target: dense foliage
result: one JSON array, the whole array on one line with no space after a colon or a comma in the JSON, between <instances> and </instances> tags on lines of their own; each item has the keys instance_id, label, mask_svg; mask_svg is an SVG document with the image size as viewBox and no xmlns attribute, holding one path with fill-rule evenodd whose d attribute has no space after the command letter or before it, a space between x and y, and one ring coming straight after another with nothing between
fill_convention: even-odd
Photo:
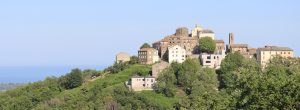
<instances>
[{"instance_id":1,"label":"dense foliage","mask_svg":"<svg viewBox=\"0 0 300 110\"><path fill-rule=\"evenodd\" d=\"M66 75L61 77L59 80L60 85L66 89L70 89L78 87L82 85L83 81L82 73L80 69L73 69L71 73L67 74Z\"/></svg>"},{"instance_id":2,"label":"dense foliage","mask_svg":"<svg viewBox=\"0 0 300 110\"><path fill-rule=\"evenodd\" d=\"M26 86L0 93L0 110L52 110L50 109L62 110L78 109L97 110L109 109L114 110L136 110L147 109L151 110L156 109L160 110L171 109L177 109L184 110L189 109L193 110L212 109L216 110L223 109L279 109L300 109L300 63L299 59L293 58L287 58L275 57L267 67L263 69L260 66L254 59L245 58L238 53L229 53L222 62L220 70L216 70L208 68L203 68L199 63L198 59L188 59L181 64L174 62L159 75L154 91L131 92L124 84L133 74L147 75L152 68L148 65L134 65L127 63L125 68L118 69L118 72L114 73L109 68L105 71L87 70L82 71L76 69L64 76L58 78L54 77L49 77L42 81L26 85ZM81 83L69 84L77 86L69 87L62 84L71 74L77 77L81 76L83 81L81 85L76 85ZM77 82L80 80L67 80L70 82ZM114 65L114 69L121 67Z\"/></svg>"},{"instance_id":3,"label":"dense foliage","mask_svg":"<svg viewBox=\"0 0 300 110\"><path fill-rule=\"evenodd\" d=\"M150 44L146 43L144 43L140 48L140 49L145 48L150 48L151 47Z\"/></svg>"},{"instance_id":4,"label":"dense foliage","mask_svg":"<svg viewBox=\"0 0 300 110\"><path fill-rule=\"evenodd\" d=\"M131 56L130 59L129 64L138 64L139 62L139 58L136 56Z\"/></svg>"},{"instance_id":5,"label":"dense foliage","mask_svg":"<svg viewBox=\"0 0 300 110\"><path fill-rule=\"evenodd\" d=\"M210 37L202 37L201 39L200 37L199 44L199 49L202 51L200 52L209 53L213 53L215 50L216 46L216 42Z\"/></svg>"}]
</instances>

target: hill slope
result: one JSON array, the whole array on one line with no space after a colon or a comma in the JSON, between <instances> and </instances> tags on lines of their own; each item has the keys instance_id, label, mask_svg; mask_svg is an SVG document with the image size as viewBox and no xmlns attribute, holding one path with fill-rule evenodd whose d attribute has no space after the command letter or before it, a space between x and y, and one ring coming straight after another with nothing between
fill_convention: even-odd
<instances>
[{"instance_id":1,"label":"hill slope","mask_svg":"<svg viewBox=\"0 0 300 110\"><path fill-rule=\"evenodd\" d=\"M130 105L132 109L141 109L145 107L160 108L172 108L173 104L177 102L176 98L170 98L164 97L164 95L155 93L151 91L146 91L138 93L131 92L125 87L124 82L128 80L133 74L140 73L144 74L150 72L150 66L142 65L131 65L126 69L117 73L113 74L109 74L102 78L97 79L92 81L88 81L81 86L73 89L68 90L64 90L59 86L57 82L57 78L47 78L45 81L33 83L21 88L16 88L18 89L8 91L0 94L0 109L4 110L15 109L13 110L40 109L59 109L63 110L76 109L93 109L100 110L105 109L111 107L117 107L122 109L122 105Z\"/></svg>"}]
</instances>

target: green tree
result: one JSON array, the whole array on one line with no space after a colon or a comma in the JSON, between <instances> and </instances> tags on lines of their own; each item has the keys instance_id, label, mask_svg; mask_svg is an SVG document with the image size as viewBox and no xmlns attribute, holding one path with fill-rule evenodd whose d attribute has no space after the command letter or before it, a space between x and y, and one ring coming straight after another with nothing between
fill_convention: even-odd
<instances>
[{"instance_id":1,"label":"green tree","mask_svg":"<svg viewBox=\"0 0 300 110\"><path fill-rule=\"evenodd\" d=\"M236 52L234 53L229 53L223 61L222 60L221 66L220 73L219 73L221 77L221 88L224 87L230 88L230 87L234 88L237 81L240 77L243 72L240 71L244 70L243 71L251 72L255 71L256 72L260 70L260 66L252 59L247 59L240 54L241 53Z\"/></svg>"},{"instance_id":2,"label":"green tree","mask_svg":"<svg viewBox=\"0 0 300 110\"><path fill-rule=\"evenodd\" d=\"M196 77L201 68L201 66L199 62L199 60L195 59L189 59L185 60L182 64L182 68L179 70L178 79L178 86L179 86L183 87L185 92L189 95L192 89L192 85L197 79L197 77Z\"/></svg>"},{"instance_id":3,"label":"green tree","mask_svg":"<svg viewBox=\"0 0 300 110\"><path fill-rule=\"evenodd\" d=\"M139 60L137 56L131 56L130 59L129 64L138 64L139 62Z\"/></svg>"},{"instance_id":4,"label":"green tree","mask_svg":"<svg viewBox=\"0 0 300 110\"><path fill-rule=\"evenodd\" d=\"M236 108L241 109L300 109L300 74L299 70L300 66L298 61L293 59L288 59L280 57L274 57L268 65L263 72L256 73L252 73L248 75L246 73L239 81L240 83L238 87L240 87L241 94L238 99Z\"/></svg>"},{"instance_id":5,"label":"green tree","mask_svg":"<svg viewBox=\"0 0 300 110\"><path fill-rule=\"evenodd\" d=\"M155 90L156 88L156 92L165 94L165 96L170 97L176 96L175 95L176 90L176 86L175 86L177 81L176 80L176 76L175 76L173 68L170 67L164 70L163 71L159 76L158 79L157 77L158 83L156 85Z\"/></svg>"},{"instance_id":6,"label":"green tree","mask_svg":"<svg viewBox=\"0 0 300 110\"><path fill-rule=\"evenodd\" d=\"M200 38L199 43L199 48L201 52L213 53L214 52L216 48L216 44L214 40L210 37L202 37L204 38Z\"/></svg>"},{"instance_id":7,"label":"green tree","mask_svg":"<svg viewBox=\"0 0 300 110\"><path fill-rule=\"evenodd\" d=\"M83 81L82 73L80 69L74 69L71 71L72 72L68 74L61 78L60 79L60 83L64 88L69 89L75 88L82 85Z\"/></svg>"},{"instance_id":8,"label":"green tree","mask_svg":"<svg viewBox=\"0 0 300 110\"><path fill-rule=\"evenodd\" d=\"M145 48L150 48L151 47L150 44L146 43L144 43L140 48L140 49Z\"/></svg>"}]
</instances>

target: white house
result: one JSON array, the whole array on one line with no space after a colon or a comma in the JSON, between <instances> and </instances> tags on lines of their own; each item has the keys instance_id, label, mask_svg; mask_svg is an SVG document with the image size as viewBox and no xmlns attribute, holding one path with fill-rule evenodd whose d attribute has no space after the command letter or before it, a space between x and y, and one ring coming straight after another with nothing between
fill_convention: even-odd
<instances>
[{"instance_id":1,"label":"white house","mask_svg":"<svg viewBox=\"0 0 300 110\"><path fill-rule=\"evenodd\" d=\"M151 90L153 90L154 85L156 82L155 77L149 76L144 77L142 76L132 76L130 80L127 83L126 81L127 88L128 86L131 90L136 91Z\"/></svg>"},{"instance_id":2,"label":"white house","mask_svg":"<svg viewBox=\"0 0 300 110\"><path fill-rule=\"evenodd\" d=\"M205 67L213 68L218 69L220 68L222 60L225 58L225 55L219 54L212 54L202 53L201 55L200 53L201 64Z\"/></svg>"},{"instance_id":3,"label":"white house","mask_svg":"<svg viewBox=\"0 0 300 110\"><path fill-rule=\"evenodd\" d=\"M181 63L185 61L187 56L186 54L186 50L183 48L177 45L173 45L175 46L169 46L168 49L168 61L169 63L176 62Z\"/></svg>"}]
</instances>

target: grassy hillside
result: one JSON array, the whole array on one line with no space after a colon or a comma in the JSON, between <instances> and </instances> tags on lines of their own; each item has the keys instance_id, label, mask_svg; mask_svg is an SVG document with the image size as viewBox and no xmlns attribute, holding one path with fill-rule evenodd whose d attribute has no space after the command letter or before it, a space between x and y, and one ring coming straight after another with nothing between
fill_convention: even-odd
<instances>
[{"instance_id":1,"label":"grassy hillside","mask_svg":"<svg viewBox=\"0 0 300 110\"><path fill-rule=\"evenodd\" d=\"M155 91L132 92L126 88L125 83L133 74L145 75L150 72L151 66L149 65L116 64L102 71L88 70L81 71L76 69L66 75L59 78L51 77L47 78L43 81L34 83L12 90L0 93L0 110L103 110L107 109L112 110L172 110L176 109L185 110L189 109L193 110L204 109L214 110L231 109L280 109L296 110L300 109L300 59L287 58L275 58L263 71L254 59L247 59L238 53L233 53L228 55L222 62L221 69L217 71L209 68L202 68L198 60L188 59L182 63L173 63L160 74L155 85ZM83 82L78 86L70 85L74 88L65 88L70 84L78 84L78 81ZM80 78L75 77L73 81L69 82L71 76L77 76L79 74ZM84 81L79 80L83 76ZM96 79L94 76L98 76Z\"/></svg>"},{"instance_id":2,"label":"grassy hillside","mask_svg":"<svg viewBox=\"0 0 300 110\"><path fill-rule=\"evenodd\" d=\"M142 109L147 107L160 108L172 108L173 104L177 102L177 98L167 98L162 94L158 94L152 91L147 91L136 93L129 91L125 86L124 82L128 80L133 74L147 74L150 70L150 66L144 65L131 65L126 69L117 73L113 74L108 74L104 77L100 77L95 80L86 81L82 86L73 89L65 90L60 87L57 81L57 78L48 78L44 81L33 83L21 88L14 89L0 94L0 109L3 110L12 110L10 109L19 110L34 109L38 110L47 109L51 110L52 109L66 110L73 109L79 110L86 109L94 109L99 110L108 108L112 107L116 107L120 109Z\"/></svg>"}]
</instances>

